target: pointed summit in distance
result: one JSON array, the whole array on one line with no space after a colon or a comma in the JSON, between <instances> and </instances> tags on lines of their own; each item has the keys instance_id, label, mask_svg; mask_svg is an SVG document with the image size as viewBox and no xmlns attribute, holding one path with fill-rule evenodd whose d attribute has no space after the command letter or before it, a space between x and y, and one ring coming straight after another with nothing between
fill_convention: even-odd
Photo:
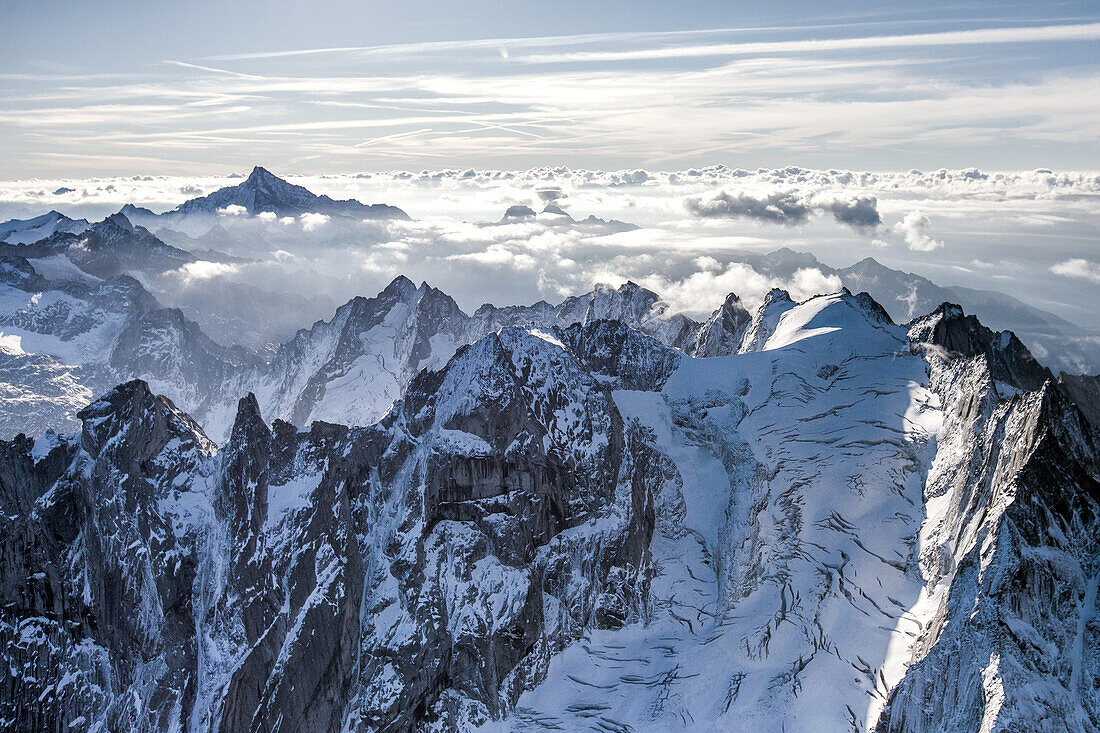
<instances>
[{"instance_id":1,"label":"pointed summit in distance","mask_svg":"<svg viewBox=\"0 0 1100 733\"><path fill-rule=\"evenodd\" d=\"M251 216L270 211L280 217L316 213L365 219L396 219L409 220L409 216L399 208L383 204L367 205L353 199L336 200L326 195L316 195L304 187L290 183L260 166L256 166L244 181L236 185L222 188L208 195L190 200L162 216L173 217L201 214L215 215L232 207L241 207Z\"/></svg>"}]
</instances>

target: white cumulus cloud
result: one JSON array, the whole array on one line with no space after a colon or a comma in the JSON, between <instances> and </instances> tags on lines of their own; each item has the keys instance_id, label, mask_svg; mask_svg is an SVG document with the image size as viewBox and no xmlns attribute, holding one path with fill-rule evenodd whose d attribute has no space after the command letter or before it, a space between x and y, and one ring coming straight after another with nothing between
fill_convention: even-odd
<instances>
[{"instance_id":1,"label":"white cumulus cloud","mask_svg":"<svg viewBox=\"0 0 1100 733\"><path fill-rule=\"evenodd\" d=\"M1089 280L1090 281L1100 283L1100 264L1092 263L1084 259L1075 258L1063 261L1056 264L1050 268L1052 273L1066 277Z\"/></svg>"},{"instance_id":2,"label":"white cumulus cloud","mask_svg":"<svg viewBox=\"0 0 1100 733\"><path fill-rule=\"evenodd\" d=\"M305 213L299 217L303 230L307 232L311 232L322 226L330 221L330 216L319 213Z\"/></svg>"},{"instance_id":3,"label":"white cumulus cloud","mask_svg":"<svg viewBox=\"0 0 1100 733\"><path fill-rule=\"evenodd\" d=\"M201 260L187 263L176 271L180 279L186 284L191 284L197 281L208 280L215 277L234 275L240 271L240 265Z\"/></svg>"},{"instance_id":4,"label":"white cumulus cloud","mask_svg":"<svg viewBox=\"0 0 1100 733\"><path fill-rule=\"evenodd\" d=\"M932 222L928 216L918 211L911 211L895 226L895 230L902 235L910 250L925 252L933 251L944 247L943 241L934 239L928 232Z\"/></svg>"}]
</instances>

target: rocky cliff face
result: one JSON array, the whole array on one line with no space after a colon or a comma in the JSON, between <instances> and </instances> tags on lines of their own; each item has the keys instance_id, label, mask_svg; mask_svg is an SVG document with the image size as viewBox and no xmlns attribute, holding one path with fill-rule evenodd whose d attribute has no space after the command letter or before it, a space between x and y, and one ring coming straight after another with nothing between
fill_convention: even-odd
<instances>
[{"instance_id":1,"label":"rocky cliff face","mask_svg":"<svg viewBox=\"0 0 1100 733\"><path fill-rule=\"evenodd\" d=\"M124 384L80 413L82 434L5 443L0 475L5 503L2 642L17 673L3 691L0 716L27 729L245 729L408 729L482 722L508 714L520 692L540 679L549 656L589 628L615 628L644 617L650 565L647 548L653 524L648 451L634 444L606 390L558 345L523 331L506 330L463 349L442 372L424 372L386 419L374 427L354 429L319 423L304 432L278 420L268 429L252 396L241 400L228 442L218 453L196 424L140 381Z\"/></svg>"},{"instance_id":2,"label":"rocky cliff face","mask_svg":"<svg viewBox=\"0 0 1100 733\"><path fill-rule=\"evenodd\" d=\"M960 354L970 357L982 356L992 378L1020 389L1031 391L1038 389L1044 382L1053 378L1049 370L1041 366L1013 333L1008 331L994 332L980 324L973 315L965 315L959 306L945 302L928 315L910 322L910 334L913 341L941 347L951 354Z\"/></svg>"},{"instance_id":3,"label":"rocky cliff face","mask_svg":"<svg viewBox=\"0 0 1100 733\"><path fill-rule=\"evenodd\" d=\"M944 400L948 420L957 436L950 450L961 460L934 467L924 493L932 511L921 535L921 568L929 597L923 638L913 651L907 674L891 692L877 731L1022 730L1100 730L1100 653L1100 624L1096 619L1100 557L1096 541L1100 508L1100 435L1054 381L1037 383L1035 365L1013 342L960 317L961 313L947 305L939 310L948 322L931 331L919 321L912 331L958 345L946 357L931 358L933 384ZM1005 398L1003 381L1023 392Z\"/></svg>"},{"instance_id":4,"label":"rocky cliff face","mask_svg":"<svg viewBox=\"0 0 1100 733\"><path fill-rule=\"evenodd\" d=\"M193 699L193 665L196 623L190 596L196 560L186 538L178 536L161 507L181 490L172 484L180 474L198 477L214 450L196 425L164 399L151 394L142 382L124 384L81 412L84 432L64 439L48 434L33 441L22 437L3 445L2 487L3 505L3 620L0 627L9 668L0 715L18 730L76 730L92 728L136 729L143 725L169 730Z\"/></svg>"},{"instance_id":5,"label":"rocky cliff face","mask_svg":"<svg viewBox=\"0 0 1100 733\"><path fill-rule=\"evenodd\" d=\"M738 296L731 292L722 305L699 329L691 346L687 351L690 355L702 358L722 356L738 353L746 332L752 324L752 315L746 310Z\"/></svg>"},{"instance_id":6,"label":"rocky cliff face","mask_svg":"<svg viewBox=\"0 0 1100 733\"><path fill-rule=\"evenodd\" d=\"M1100 426L1100 375L1073 375L1062 373L1057 380L1064 391L1074 402L1089 422L1095 426Z\"/></svg>"}]
</instances>

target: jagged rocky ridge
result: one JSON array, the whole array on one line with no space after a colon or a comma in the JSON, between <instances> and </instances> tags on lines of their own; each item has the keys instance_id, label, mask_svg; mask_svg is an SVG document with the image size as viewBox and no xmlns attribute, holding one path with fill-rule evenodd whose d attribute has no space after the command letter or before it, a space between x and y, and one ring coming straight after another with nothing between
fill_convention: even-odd
<instances>
[{"instance_id":1,"label":"jagged rocky ridge","mask_svg":"<svg viewBox=\"0 0 1100 733\"><path fill-rule=\"evenodd\" d=\"M75 269L67 259L57 257L51 265L56 269L71 268L72 275L47 280L34 268L43 261L0 255L0 435L8 437L20 432L34 434L50 429L63 432L79 429L78 411L119 381L140 376L189 410L198 411L218 394L216 386L260 362L240 348L226 349L206 337L180 310L165 308L134 278L124 274L99 279Z\"/></svg>"},{"instance_id":2,"label":"jagged rocky ridge","mask_svg":"<svg viewBox=\"0 0 1100 733\"><path fill-rule=\"evenodd\" d=\"M194 421L139 381L122 385L80 413L80 434L18 439L0 446L2 644L14 673L0 689L0 717L20 729L361 730L496 728L899 731L1098 730L1099 626L1096 615L1100 437L1073 401L1009 335L993 334L950 304L901 328L869 297L845 292L796 304L776 290L747 324L737 355L698 360L616 320L494 329L432 370L420 371L396 405L373 427L265 425L256 397L241 399L225 446L217 450Z\"/></svg>"},{"instance_id":3,"label":"jagged rocky ridge","mask_svg":"<svg viewBox=\"0 0 1100 733\"><path fill-rule=\"evenodd\" d=\"M584 295L568 298L556 307L543 302L528 306L497 307L487 304L468 317L448 295L424 283L417 287L408 278L398 277L375 298L356 298L340 308L331 321L318 323L280 348L271 363L243 372L200 416L215 436L228 430L234 395L254 391L265 413L301 425L317 419L349 424L370 424L380 419L421 369L439 369L460 348L510 325L548 329L605 320L621 321L663 343L699 356L715 356L735 352L751 318L734 295L706 325L669 310L656 294L629 282L618 288L602 285Z\"/></svg>"},{"instance_id":4,"label":"jagged rocky ridge","mask_svg":"<svg viewBox=\"0 0 1100 733\"><path fill-rule=\"evenodd\" d=\"M251 395L241 401L229 442L217 453L196 424L140 381L124 384L80 413L82 434L5 443L4 514L21 520L3 532L8 567L2 642L13 666L40 671L11 679L0 716L30 726L107 725L111 729L186 726L235 730L248 727L332 730L342 727L409 729L430 718L442 726L500 717L541 672L549 655L591 626L618 626L641 617L649 565L647 547L653 521L647 448L627 436L608 392L561 347L521 330L506 329L460 351L443 372L424 372L382 424L354 429L319 423L303 433L281 420L267 428ZM23 566L48 567L50 572L18 580ZM62 514L68 527L52 526Z\"/></svg>"},{"instance_id":5,"label":"jagged rocky ridge","mask_svg":"<svg viewBox=\"0 0 1100 733\"><path fill-rule=\"evenodd\" d=\"M135 279L120 274L105 279L78 270L60 254L50 259L5 258L0 266L0 332L13 341L0 340L0 375L13 385L27 385L0 395L8 407L0 417L0 435L74 429L76 410L117 382L141 377L201 421L219 443L228 435L239 395L254 391L265 414L301 425L318 420L365 426L382 418L421 369L439 369L461 347L510 324L551 328L604 319L618 319L668 344L700 356L714 356L734 351L750 317L734 296L704 325L670 310L656 294L630 282L616 289L605 285L554 306L545 303L499 308L488 304L467 316L448 294L400 276L374 298L356 297L338 309L333 318L298 333L266 363L238 348L226 349L210 339L178 309L164 309ZM34 268L58 267L60 262L71 268L48 280Z\"/></svg>"},{"instance_id":6,"label":"jagged rocky ridge","mask_svg":"<svg viewBox=\"0 0 1100 733\"><path fill-rule=\"evenodd\" d=\"M143 227L133 225L121 212L75 232L63 229L31 244L9 245L0 243L0 256L35 259L64 257L77 269L89 275L100 278L110 278L131 272L140 273L159 273L175 269L196 259L191 253L164 243Z\"/></svg>"}]
</instances>

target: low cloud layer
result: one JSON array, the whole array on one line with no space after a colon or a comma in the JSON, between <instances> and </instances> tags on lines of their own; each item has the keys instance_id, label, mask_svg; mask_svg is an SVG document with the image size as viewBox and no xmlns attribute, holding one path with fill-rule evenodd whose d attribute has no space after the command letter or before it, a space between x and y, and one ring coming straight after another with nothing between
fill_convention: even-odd
<instances>
[{"instance_id":1,"label":"low cloud layer","mask_svg":"<svg viewBox=\"0 0 1100 733\"><path fill-rule=\"evenodd\" d=\"M748 264L736 262L723 266L712 258L695 260L700 270L680 279L670 279L662 275L654 274L641 279L642 284L659 293L675 310L690 312L697 310L699 303L713 301L715 293L737 293L748 308L756 308L771 288L778 287L787 290L795 300L803 300L817 294L837 292L843 287L840 278L835 275L826 275L816 268L804 268L796 270L790 277L782 278L764 275Z\"/></svg>"},{"instance_id":2,"label":"low cloud layer","mask_svg":"<svg viewBox=\"0 0 1100 733\"><path fill-rule=\"evenodd\" d=\"M296 176L283 169L274 172L319 194L399 205L417 219L459 212L467 218L486 217L504 211L500 203L526 196L533 206L568 196L571 204L602 201L615 205L646 200L663 203L662 210L683 212L682 198L694 199L702 211L713 198L722 207L721 193L736 201L740 196L768 205L768 199L778 192L789 194L792 201L837 215L837 202L870 215L855 218L852 223L873 223L873 210L884 216L892 212L895 200L928 201L920 210L936 212L938 202L975 206L1012 202L1020 217L1034 215L1020 204L1036 201L1047 214L1053 202L1085 210L1100 197L1100 172L1054 172L1046 170L989 173L974 169L890 172L869 172L809 169L797 167L749 170L718 165L672 171L634 169L614 171L559 167L513 171L485 169L401 170L341 175ZM168 210L191 198L240 181L236 177L137 176L81 179L67 178L0 181L0 218L4 219L55 208L69 215L100 218L129 202L158 211Z\"/></svg>"},{"instance_id":3,"label":"low cloud layer","mask_svg":"<svg viewBox=\"0 0 1100 733\"><path fill-rule=\"evenodd\" d=\"M706 315L732 290L750 302L774 286L787 288L800 297L835 289L836 283L793 255L783 273L759 272L747 264L756 255L783 248L815 254L819 261L840 269L870 256L893 268L915 272L945 284L997 290L1075 322L1100 325L1094 312L1095 232L1100 225L1100 174L1044 171L989 173L974 169L877 173L791 168L751 170L715 166L677 171L547 168L513 171L467 169L287 177L291 182L335 198L398 205L414 218L408 222L358 221L341 217L248 215L227 211L219 217L216 237L199 230L163 234L170 244L194 251L214 249L245 261L212 256L154 285L163 301L194 306L228 301L227 290L248 294L284 334L331 315L335 306L356 295L373 295L399 273L450 292L467 311L488 300L501 305L551 300L586 291L595 282L631 279L649 285L693 315ZM164 212L194 195L240 182L236 178L141 177L0 182L0 219L30 217L54 209L71 216L97 220L129 203ZM549 202L558 202L576 221L550 216L500 223L506 208L517 203L539 211ZM590 216L637 225L635 230L583 220ZM296 303L285 316L274 313L282 301Z\"/></svg>"},{"instance_id":4,"label":"low cloud layer","mask_svg":"<svg viewBox=\"0 0 1100 733\"><path fill-rule=\"evenodd\" d=\"M707 199L697 197L686 199L684 203L690 214L704 218L746 218L765 222L792 225L804 223L809 217L813 209L796 193L791 191L775 192L761 196L755 196L743 192L729 193L723 191Z\"/></svg>"},{"instance_id":5,"label":"low cloud layer","mask_svg":"<svg viewBox=\"0 0 1100 733\"><path fill-rule=\"evenodd\" d=\"M844 224L862 232L872 232L883 223L877 207L877 199L872 196L861 196L845 200L835 200L820 204L821 208L831 214L837 222Z\"/></svg>"},{"instance_id":6,"label":"low cloud layer","mask_svg":"<svg viewBox=\"0 0 1100 733\"><path fill-rule=\"evenodd\" d=\"M542 202L547 204L555 202L566 197L567 195L561 188L557 187L551 188L536 189L536 194Z\"/></svg>"}]
</instances>

